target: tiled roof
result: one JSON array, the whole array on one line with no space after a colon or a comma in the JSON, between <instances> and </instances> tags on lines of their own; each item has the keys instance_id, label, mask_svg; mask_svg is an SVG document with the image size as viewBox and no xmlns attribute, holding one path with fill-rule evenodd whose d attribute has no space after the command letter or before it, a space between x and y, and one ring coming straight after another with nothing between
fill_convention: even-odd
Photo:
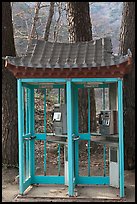
<instances>
[{"instance_id":1,"label":"tiled roof","mask_svg":"<svg viewBox=\"0 0 137 204\"><path fill-rule=\"evenodd\" d=\"M86 42L70 43L66 43L50 42L42 40L32 40L28 47L27 51L25 55L20 57L7 57L7 63L17 67L21 67L40 68L82 68L108 66L117 65L126 61L127 61L128 56L115 56L112 51L112 46L111 39L108 37L104 38L102 38L97 40Z\"/></svg>"}]
</instances>

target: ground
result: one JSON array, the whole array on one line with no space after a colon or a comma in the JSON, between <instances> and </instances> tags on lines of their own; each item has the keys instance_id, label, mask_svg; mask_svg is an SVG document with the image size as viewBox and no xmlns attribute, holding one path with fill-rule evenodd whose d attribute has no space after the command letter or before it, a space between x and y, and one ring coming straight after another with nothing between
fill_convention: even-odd
<instances>
[{"instance_id":1,"label":"ground","mask_svg":"<svg viewBox=\"0 0 137 204\"><path fill-rule=\"evenodd\" d=\"M18 195L19 191L18 186L18 180L16 177L18 174L18 168L11 168L3 167L2 170L2 202L12 202L14 198ZM135 171L133 170L131 171L125 171L125 197L124 202L135 202ZM91 168L91 175L94 174L98 174L99 175L103 174L103 170L102 153L102 147L97 146L93 148L91 148L92 159ZM56 174L58 165L57 162L57 156L55 153L55 149L57 148L55 144L49 144L49 147L47 144L48 149L49 149L48 153L49 159L47 159L47 174ZM80 155L80 163L81 175L86 175L87 173L87 160L88 159L84 160L86 154L88 154L84 150L85 154ZM36 170L37 174L41 174L42 172L43 161L43 157L38 157L37 155L36 160L37 165ZM42 148L39 148L38 143L37 146L37 150L35 150L38 156L43 154L41 154ZM63 166L63 154L61 154L61 174L63 174L63 170L62 172ZM95 150L96 148L96 156L92 154ZM40 147L42 146L39 142ZM91 147L93 146L91 143ZM35 202L37 201L35 198ZM96 202L96 200L93 201Z\"/></svg>"},{"instance_id":2,"label":"ground","mask_svg":"<svg viewBox=\"0 0 137 204\"><path fill-rule=\"evenodd\" d=\"M12 202L15 197L19 194L18 177L18 168L12 168L8 167L8 168L3 166L2 171L2 202ZM103 149L102 145L91 142L90 145L90 157L91 161L90 166L90 175L96 176L103 176L104 174ZM47 156L46 171L46 175L58 175L58 144L54 143L48 143L46 144ZM129 202L135 202L135 171L125 171L125 197L124 201ZM36 175L44 175L44 148L44 142L39 140L35 142L35 167ZM44 128L43 119L43 107L42 96L39 92L39 100L37 97L35 102L36 110L36 124L35 128L37 132L42 132ZM84 176L88 174L88 164L87 141L82 146L80 153L79 162L79 174ZM52 97L54 99L50 102L47 95L47 132L51 132L52 128L51 123L52 125L52 116L51 118L53 107L54 102L55 104L55 99L57 98L56 93L52 93L50 101ZM64 150L63 145L61 145L60 162L60 175L64 175ZM106 175L108 175L109 170L108 147L106 149ZM36 198L34 202L39 202ZM67 202L73 202L74 200L70 199L72 200ZM77 202L81 202L81 201L77 199ZM32 202L29 199L28 202ZM48 200L44 200L45 203ZM95 202L98 200L94 200ZM25 146L24 149L25 151ZM64 200L59 200L62 201Z\"/></svg>"}]
</instances>

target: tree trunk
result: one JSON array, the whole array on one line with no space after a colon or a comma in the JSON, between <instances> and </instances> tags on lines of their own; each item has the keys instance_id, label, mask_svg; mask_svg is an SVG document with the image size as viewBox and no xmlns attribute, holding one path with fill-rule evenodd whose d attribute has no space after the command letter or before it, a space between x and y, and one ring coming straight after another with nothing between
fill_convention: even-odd
<instances>
[{"instance_id":1,"label":"tree trunk","mask_svg":"<svg viewBox=\"0 0 137 204\"><path fill-rule=\"evenodd\" d=\"M50 30L52 20L54 13L54 6L55 2L50 2L49 14L46 26L44 34L44 40L48 41Z\"/></svg>"},{"instance_id":2,"label":"tree trunk","mask_svg":"<svg viewBox=\"0 0 137 204\"><path fill-rule=\"evenodd\" d=\"M18 149L17 130L17 117L16 88L16 80L14 76L7 70L6 70L4 66L4 61L2 64L2 163L8 165L13 166L17 166L18 160ZM13 31L12 18L10 2L2 2L2 56L4 57L8 55L13 56L15 56L15 48L14 44Z\"/></svg>"},{"instance_id":3,"label":"tree trunk","mask_svg":"<svg viewBox=\"0 0 137 204\"><path fill-rule=\"evenodd\" d=\"M133 64L131 73L130 73L124 77L124 132L125 152L125 169L133 169L135 166L135 66L134 62L135 58L135 2L124 2L123 5L123 13L121 29L120 40L120 52L123 54L127 54L127 50L130 49L132 53L133 57Z\"/></svg>"},{"instance_id":4,"label":"tree trunk","mask_svg":"<svg viewBox=\"0 0 137 204\"><path fill-rule=\"evenodd\" d=\"M30 33L29 37L29 41L30 40L36 37L38 40L38 36L36 28L36 22L38 21L39 17L39 13L41 2L36 2L35 5L35 12L33 22Z\"/></svg>"},{"instance_id":5,"label":"tree trunk","mask_svg":"<svg viewBox=\"0 0 137 204\"><path fill-rule=\"evenodd\" d=\"M90 18L89 9L89 2L68 2L67 7L68 5L67 11L68 9L68 17L69 35L69 41L72 42L88 41L92 40L92 26Z\"/></svg>"},{"instance_id":6,"label":"tree trunk","mask_svg":"<svg viewBox=\"0 0 137 204\"><path fill-rule=\"evenodd\" d=\"M69 41L72 42L88 41L92 40L92 26L90 18L89 7L89 2L68 2L67 5L68 24L69 28ZM88 124L87 109L88 105L87 89L82 90L79 90L79 131L82 132L87 132L87 122ZM91 108L92 106L91 113L91 131L96 131L96 115L95 100L95 96L94 91L93 89L90 90Z\"/></svg>"}]
</instances>

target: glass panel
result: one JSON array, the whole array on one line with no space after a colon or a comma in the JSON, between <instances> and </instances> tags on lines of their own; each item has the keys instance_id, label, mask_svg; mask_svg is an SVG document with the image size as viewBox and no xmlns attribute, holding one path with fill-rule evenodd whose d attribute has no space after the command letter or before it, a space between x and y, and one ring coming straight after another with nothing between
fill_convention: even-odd
<instances>
[{"instance_id":1,"label":"glass panel","mask_svg":"<svg viewBox=\"0 0 137 204\"><path fill-rule=\"evenodd\" d=\"M35 112L35 132L38 133L44 133L44 95L43 90L37 89L35 89L34 92L34 96Z\"/></svg>"}]
</instances>

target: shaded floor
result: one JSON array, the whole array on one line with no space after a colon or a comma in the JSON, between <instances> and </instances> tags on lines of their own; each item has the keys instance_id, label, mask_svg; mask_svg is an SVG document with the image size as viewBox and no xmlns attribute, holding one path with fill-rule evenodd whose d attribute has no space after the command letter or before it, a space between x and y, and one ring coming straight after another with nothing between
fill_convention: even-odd
<instances>
[{"instance_id":1,"label":"shaded floor","mask_svg":"<svg viewBox=\"0 0 137 204\"><path fill-rule=\"evenodd\" d=\"M22 197L18 196L19 192L18 188L18 184L15 184L15 181L10 183L3 179L2 188L2 202L59 202L90 202L135 202L135 171L125 171L125 198L120 200L119 195L119 189L114 188L105 186L81 186L77 187L76 196L74 197L69 198L67 192L67 187L63 185L57 186L50 185L46 186L46 185L41 186L37 186L31 187L26 191L26 195Z\"/></svg>"},{"instance_id":2,"label":"shaded floor","mask_svg":"<svg viewBox=\"0 0 137 204\"><path fill-rule=\"evenodd\" d=\"M20 202L29 202L34 201L32 202L37 202L41 201L46 202L50 201L51 202L58 202L56 201L65 202L83 202L81 201L90 202L118 202L135 202L135 176L134 172L130 171L125 171L125 198L121 199L120 200L119 193L119 189L114 188L109 186L78 186L75 191L75 197L68 197L68 190L66 186L62 185L58 186L52 185L47 185L49 186L43 185L35 186L31 187L26 191L24 196L17 196L15 200L13 201Z\"/></svg>"},{"instance_id":3,"label":"shaded floor","mask_svg":"<svg viewBox=\"0 0 137 204\"><path fill-rule=\"evenodd\" d=\"M67 186L57 185L41 185L39 186L34 186L27 190L27 191L24 196L16 196L18 197L14 200L19 200L19 202L22 198L24 201L30 199L36 200L37 199L45 199L46 201L46 198L53 200L60 198L67 200L68 200L69 196L68 195L68 190ZM119 200L119 189L114 188L107 186L88 186L84 185L86 186L77 186L77 188L75 190L75 194L74 198L72 198L73 200L86 199L101 200L105 199L114 200Z\"/></svg>"}]
</instances>

